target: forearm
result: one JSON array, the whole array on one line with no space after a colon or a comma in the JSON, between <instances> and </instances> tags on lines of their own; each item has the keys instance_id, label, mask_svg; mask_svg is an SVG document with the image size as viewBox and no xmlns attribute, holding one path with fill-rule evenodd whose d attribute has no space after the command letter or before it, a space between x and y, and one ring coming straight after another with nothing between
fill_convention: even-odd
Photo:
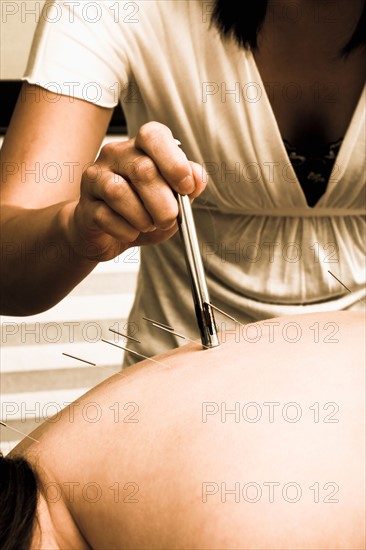
<instances>
[{"instance_id":1,"label":"forearm","mask_svg":"<svg viewBox=\"0 0 366 550\"><path fill-rule=\"evenodd\" d=\"M1 215L1 313L5 315L15 315L24 316L42 312L56 304L61 300L82 280L94 269L98 262L87 258L88 250L82 250L82 244L75 241L70 225L72 217L70 214L74 207L73 203L61 203L42 209L32 210L9 206L3 206Z\"/></svg>"}]
</instances>

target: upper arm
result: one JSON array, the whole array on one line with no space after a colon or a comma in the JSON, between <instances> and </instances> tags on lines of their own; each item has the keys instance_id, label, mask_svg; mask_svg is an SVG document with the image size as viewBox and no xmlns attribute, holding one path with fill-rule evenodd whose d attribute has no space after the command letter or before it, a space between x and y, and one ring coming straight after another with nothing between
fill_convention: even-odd
<instances>
[{"instance_id":1,"label":"upper arm","mask_svg":"<svg viewBox=\"0 0 366 550\"><path fill-rule=\"evenodd\" d=\"M45 207L63 201L77 199L79 194L81 176L86 164L94 162L106 133L114 109L101 107L84 100L54 93L38 86L24 82L15 107L1 150L1 201L8 204L33 208Z\"/></svg>"}]
</instances>

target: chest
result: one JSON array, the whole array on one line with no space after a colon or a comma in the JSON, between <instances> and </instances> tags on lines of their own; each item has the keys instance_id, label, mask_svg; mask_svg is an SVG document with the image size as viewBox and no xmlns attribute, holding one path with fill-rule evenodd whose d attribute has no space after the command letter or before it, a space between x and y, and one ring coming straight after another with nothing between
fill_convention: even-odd
<instances>
[{"instance_id":1,"label":"chest","mask_svg":"<svg viewBox=\"0 0 366 550\"><path fill-rule=\"evenodd\" d=\"M366 54L363 48L354 49L349 56L340 55L342 48L347 44L360 16L363 4L358 1L352 2L338 2L338 9L330 14L324 7L319 11L319 4L311 1L296 3L298 10L297 17L286 18L283 11L274 11L274 6L270 1L268 16L263 27L255 60L265 88L282 137L297 147L308 149L313 147L318 148L343 138L347 130L356 107L366 78ZM289 9L289 2L282 0L283 5Z\"/></svg>"},{"instance_id":2,"label":"chest","mask_svg":"<svg viewBox=\"0 0 366 550\"><path fill-rule=\"evenodd\" d=\"M325 144L337 141L345 135L359 99L365 80L365 60L358 56L351 60L331 64L325 59L314 67L306 67L302 62L294 63L289 66L285 64L276 67L265 58L259 57L256 61L274 114L281 134L282 138L299 147L307 149L321 147Z\"/></svg>"}]
</instances>

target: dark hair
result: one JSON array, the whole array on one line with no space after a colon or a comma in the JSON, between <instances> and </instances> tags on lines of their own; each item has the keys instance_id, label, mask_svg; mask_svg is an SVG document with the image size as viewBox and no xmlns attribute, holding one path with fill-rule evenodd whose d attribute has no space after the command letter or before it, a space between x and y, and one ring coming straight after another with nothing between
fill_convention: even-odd
<instances>
[{"instance_id":1,"label":"dark hair","mask_svg":"<svg viewBox=\"0 0 366 550\"><path fill-rule=\"evenodd\" d=\"M28 461L22 457L6 458L0 451L0 546L1 550L29 550L31 545L33 533L37 516L37 506L39 491L39 485L38 476Z\"/></svg>"},{"instance_id":2,"label":"dark hair","mask_svg":"<svg viewBox=\"0 0 366 550\"><path fill-rule=\"evenodd\" d=\"M346 45L342 48L341 53L342 55L347 56L355 49L361 47L365 47L366 41L366 2L364 2L363 9L360 18L356 27L350 39Z\"/></svg>"},{"instance_id":3,"label":"dark hair","mask_svg":"<svg viewBox=\"0 0 366 550\"><path fill-rule=\"evenodd\" d=\"M239 16L237 8L239 3L231 0L215 0L215 4L210 23L214 24L221 34L225 37L232 37L241 48L256 50L258 46L257 40L267 12L268 4L268 0L258 0L240 3L240 7L243 14ZM364 2L363 9L357 25L350 39L341 50L340 54L344 56L349 55L354 49L366 46L366 2Z\"/></svg>"}]
</instances>

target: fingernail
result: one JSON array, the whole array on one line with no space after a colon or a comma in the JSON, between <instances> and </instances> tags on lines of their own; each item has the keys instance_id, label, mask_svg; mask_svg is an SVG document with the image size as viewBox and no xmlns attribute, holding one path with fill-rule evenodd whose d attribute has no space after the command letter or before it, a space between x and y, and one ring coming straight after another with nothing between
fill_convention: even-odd
<instances>
[{"instance_id":1,"label":"fingernail","mask_svg":"<svg viewBox=\"0 0 366 550\"><path fill-rule=\"evenodd\" d=\"M158 228L164 231L167 231L171 229L175 226L176 222L175 220L173 223L168 226L160 227Z\"/></svg>"},{"instance_id":2,"label":"fingernail","mask_svg":"<svg viewBox=\"0 0 366 550\"><path fill-rule=\"evenodd\" d=\"M148 233L153 232L157 229L156 226L152 225L150 226L146 229L141 232L143 233Z\"/></svg>"}]
</instances>

